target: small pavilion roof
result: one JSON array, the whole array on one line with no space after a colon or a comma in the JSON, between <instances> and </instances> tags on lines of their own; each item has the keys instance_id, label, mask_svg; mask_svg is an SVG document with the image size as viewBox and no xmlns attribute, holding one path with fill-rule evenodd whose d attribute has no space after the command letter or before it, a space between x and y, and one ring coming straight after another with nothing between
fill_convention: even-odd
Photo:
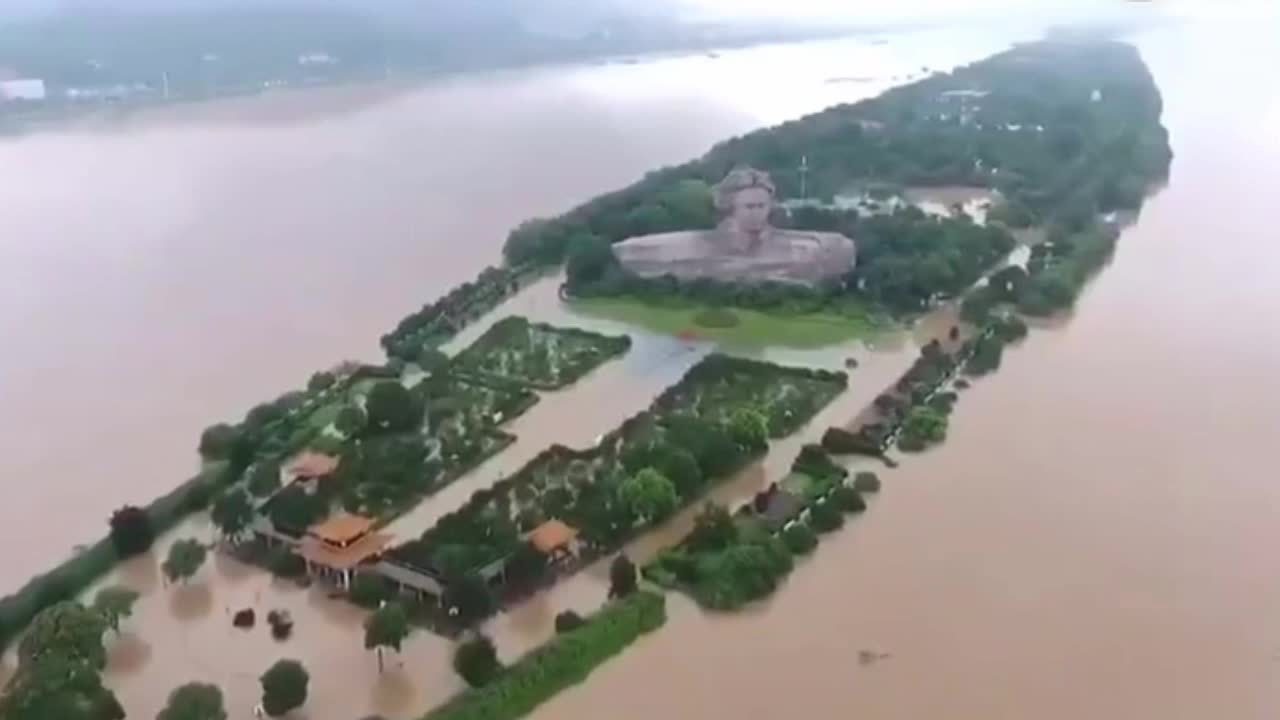
<instances>
[{"instance_id":1,"label":"small pavilion roof","mask_svg":"<svg viewBox=\"0 0 1280 720\"><path fill-rule=\"evenodd\" d=\"M556 550L567 546L575 540L579 531L571 526L557 519L552 519L543 523L528 534L527 539L536 549L545 554L549 554Z\"/></svg>"},{"instance_id":2,"label":"small pavilion roof","mask_svg":"<svg viewBox=\"0 0 1280 720\"><path fill-rule=\"evenodd\" d=\"M370 531L375 523L374 519L364 516L345 513L340 513L324 521L311 526L308 530L308 535L333 545L344 546L358 539Z\"/></svg>"},{"instance_id":3,"label":"small pavilion roof","mask_svg":"<svg viewBox=\"0 0 1280 720\"><path fill-rule=\"evenodd\" d=\"M339 548L311 536L304 537L298 547L299 554L309 562L338 570L350 569L380 554L392 540L391 535L380 533L370 533L364 535L354 542Z\"/></svg>"}]
</instances>

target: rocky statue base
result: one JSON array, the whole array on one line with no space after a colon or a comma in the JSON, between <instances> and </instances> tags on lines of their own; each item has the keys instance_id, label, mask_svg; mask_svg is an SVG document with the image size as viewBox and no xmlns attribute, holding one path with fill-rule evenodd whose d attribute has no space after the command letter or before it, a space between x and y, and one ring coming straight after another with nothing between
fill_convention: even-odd
<instances>
[{"instance_id":1,"label":"rocky statue base","mask_svg":"<svg viewBox=\"0 0 1280 720\"><path fill-rule=\"evenodd\" d=\"M813 286L836 280L853 269L856 261L855 242L841 234L778 229L768 223L774 202L775 188L766 173L746 167L733 170L715 189L716 209L727 216L714 230L673 232L631 238L612 246L615 255L625 270L640 277L655 278L670 275L684 282L704 278L720 282L754 283L778 282Z\"/></svg>"}]
</instances>

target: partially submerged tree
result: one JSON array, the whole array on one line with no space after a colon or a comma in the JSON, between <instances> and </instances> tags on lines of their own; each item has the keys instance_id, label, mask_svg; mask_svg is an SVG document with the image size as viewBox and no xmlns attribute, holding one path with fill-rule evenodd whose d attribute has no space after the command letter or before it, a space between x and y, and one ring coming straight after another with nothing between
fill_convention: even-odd
<instances>
[{"instance_id":1,"label":"partially submerged tree","mask_svg":"<svg viewBox=\"0 0 1280 720\"><path fill-rule=\"evenodd\" d=\"M215 502L211 511L211 519L224 536L234 541L241 536L253 521L254 513L252 504L248 496L242 488L232 488L225 493Z\"/></svg>"},{"instance_id":2,"label":"partially submerged tree","mask_svg":"<svg viewBox=\"0 0 1280 720\"><path fill-rule=\"evenodd\" d=\"M309 676L302 664L295 660L285 660L277 662L261 676L260 681L263 689L262 704L265 711L273 717L279 717L303 705L306 701L308 693Z\"/></svg>"},{"instance_id":3,"label":"partially submerged tree","mask_svg":"<svg viewBox=\"0 0 1280 720\"><path fill-rule=\"evenodd\" d=\"M498 658L494 644L488 637L482 634L477 634L474 638L466 641L459 645L455 653L453 665L458 674L472 687L480 687L490 682L502 671L502 665Z\"/></svg>"},{"instance_id":4,"label":"partially submerged tree","mask_svg":"<svg viewBox=\"0 0 1280 720\"><path fill-rule=\"evenodd\" d=\"M110 522L110 539L118 555L123 558L141 554L149 550L155 539L155 533L150 516L146 511L135 506L124 506L113 513Z\"/></svg>"},{"instance_id":5,"label":"partially submerged tree","mask_svg":"<svg viewBox=\"0 0 1280 720\"><path fill-rule=\"evenodd\" d=\"M610 581L609 598L622 598L630 595L637 590L637 569L633 562L624 554L620 554L610 565Z\"/></svg>"},{"instance_id":6,"label":"partially submerged tree","mask_svg":"<svg viewBox=\"0 0 1280 720\"><path fill-rule=\"evenodd\" d=\"M25 667L53 655L84 664L96 672L106 665L106 654L103 642L103 636L109 626L102 614L77 602L68 601L55 604L36 615L19 645L18 654L20 666Z\"/></svg>"},{"instance_id":7,"label":"partially submerged tree","mask_svg":"<svg viewBox=\"0 0 1280 720\"><path fill-rule=\"evenodd\" d=\"M207 558L207 548L194 538L177 541L171 546L167 558L162 565L162 570L167 578L171 581L187 581L196 574Z\"/></svg>"},{"instance_id":8,"label":"partially submerged tree","mask_svg":"<svg viewBox=\"0 0 1280 720\"><path fill-rule=\"evenodd\" d=\"M389 648L399 652L403 642L410 632L408 618L404 608L399 603L388 603L369 616L364 625L365 633L364 643L366 650L375 649L380 673L384 670L383 649Z\"/></svg>"},{"instance_id":9,"label":"partially submerged tree","mask_svg":"<svg viewBox=\"0 0 1280 720\"><path fill-rule=\"evenodd\" d=\"M170 692L166 706L157 716L156 720L227 720L228 715L225 709L222 691L216 685L192 682L181 686Z\"/></svg>"},{"instance_id":10,"label":"partially submerged tree","mask_svg":"<svg viewBox=\"0 0 1280 720\"><path fill-rule=\"evenodd\" d=\"M119 632L119 627L122 620L132 615L134 605L140 596L138 592L124 586L111 586L100 589L93 600L93 609L99 613L109 628L115 632Z\"/></svg>"}]
</instances>

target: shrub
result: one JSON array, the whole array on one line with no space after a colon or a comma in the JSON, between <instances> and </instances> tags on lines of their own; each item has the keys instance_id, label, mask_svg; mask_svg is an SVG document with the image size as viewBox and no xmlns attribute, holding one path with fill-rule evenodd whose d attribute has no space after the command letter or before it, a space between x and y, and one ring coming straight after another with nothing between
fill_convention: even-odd
<instances>
[{"instance_id":1,"label":"shrub","mask_svg":"<svg viewBox=\"0 0 1280 720\"><path fill-rule=\"evenodd\" d=\"M842 527L845 519L833 501L817 502L811 509L809 521L813 528L820 533L831 532Z\"/></svg>"},{"instance_id":2,"label":"shrub","mask_svg":"<svg viewBox=\"0 0 1280 720\"><path fill-rule=\"evenodd\" d=\"M831 427L824 434L821 440L821 447L833 455L862 454L868 454L879 455L879 449L859 435L839 427Z\"/></svg>"},{"instance_id":3,"label":"shrub","mask_svg":"<svg viewBox=\"0 0 1280 720\"><path fill-rule=\"evenodd\" d=\"M478 634L473 638L466 641L457 647L453 661L454 670L473 688L486 685L501 673L502 666L497 656L496 649L492 641L486 635Z\"/></svg>"},{"instance_id":4,"label":"shrub","mask_svg":"<svg viewBox=\"0 0 1280 720\"><path fill-rule=\"evenodd\" d=\"M817 535L810 526L802 522L797 522L784 529L782 536L784 541L791 552L797 555L806 555L813 551L818 542Z\"/></svg>"},{"instance_id":5,"label":"shrub","mask_svg":"<svg viewBox=\"0 0 1280 720\"><path fill-rule=\"evenodd\" d=\"M306 564L304 559L293 553L291 549L282 545L271 548L267 558L268 568L272 574L282 578L297 578L306 573Z\"/></svg>"},{"instance_id":6,"label":"shrub","mask_svg":"<svg viewBox=\"0 0 1280 720\"><path fill-rule=\"evenodd\" d=\"M384 577L377 575L364 573L356 576L352 581L349 595L352 602L362 607L369 608L376 608L393 596L392 589Z\"/></svg>"},{"instance_id":7,"label":"shrub","mask_svg":"<svg viewBox=\"0 0 1280 720\"><path fill-rule=\"evenodd\" d=\"M735 544L722 552L702 555L698 558L697 582L693 585L693 594L700 604L713 609L730 610L766 596L773 592L782 578L791 571L793 564L791 553L784 541L772 536L758 541Z\"/></svg>"},{"instance_id":8,"label":"shrub","mask_svg":"<svg viewBox=\"0 0 1280 720\"><path fill-rule=\"evenodd\" d=\"M267 714L273 717L279 717L305 704L308 692L309 676L302 664L294 660L279 660L259 678L263 689L262 704Z\"/></svg>"},{"instance_id":9,"label":"shrub","mask_svg":"<svg viewBox=\"0 0 1280 720\"><path fill-rule=\"evenodd\" d=\"M115 512L110 519L110 538L119 556L126 557L141 554L149 550L155 539L155 532L150 517L143 509L133 506L124 506Z\"/></svg>"},{"instance_id":10,"label":"shrub","mask_svg":"<svg viewBox=\"0 0 1280 720\"><path fill-rule=\"evenodd\" d=\"M610 564L610 579L609 598L621 598L629 596L637 590L637 571L635 566L625 554L621 554Z\"/></svg>"},{"instance_id":11,"label":"shrub","mask_svg":"<svg viewBox=\"0 0 1280 720\"><path fill-rule=\"evenodd\" d=\"M881 482L876 473L868 471L855 473L853 488L860 493L871 493L878 492L881 488Z\"/></svg>"},{"instance_id":12,"label":"shrub","mask_svg":"<svg viewBox=\"0 0 1280 720\"><path fill-rule=\"evenodd\" d=\"M865 511L866 507L865 501L862 497L855 489L845 486L839 486L832 492L831 501L842 511L846 513L859 513Z\"/></svg>"},{"instance_id":13,"label":"shrub","mask_svg":"<svg viewBox=\"0 0 1280 720\"><path fill-rule=\"evenodd\" d=\"M576 629L582 626L586 621L576 612L572 610L567 610L557 614L555 621L555 629L557 634L562 634Z\"/></svg>"},{"instance_id":14,"label":"shrub","mask_svg":"<svg viewBox=\"0 0 1280 720\"><path fill-rule=\"evenodd\" d=\"M660 627L666 620L665 597L651 592L639 592L625 599L611 603L587 619L581 627L555 637L538 649L524 656L490 684L459 694L444 705L428 713L423 720L513 720L528 715L538 706L562 690L583 681L593 669L624 649L642 635Z\"/></svg>"}]
</instances>

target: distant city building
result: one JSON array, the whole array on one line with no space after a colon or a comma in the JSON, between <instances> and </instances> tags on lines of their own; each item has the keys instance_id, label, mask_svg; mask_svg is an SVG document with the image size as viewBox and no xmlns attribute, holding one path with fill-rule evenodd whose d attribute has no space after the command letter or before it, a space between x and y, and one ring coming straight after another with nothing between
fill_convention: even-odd
<instances>
[{"instance_id":1,"label":"distant city building","mask_svg":"<svg viewBox=\"0 0 1280 720\"><path fill-rule=\"evenodd\" d=\"M10 80L0 81L0 102L19 101L44 101L47 96L46 88L43 80L37 79L14 79Z\"/></svg>"}]
</instances>

